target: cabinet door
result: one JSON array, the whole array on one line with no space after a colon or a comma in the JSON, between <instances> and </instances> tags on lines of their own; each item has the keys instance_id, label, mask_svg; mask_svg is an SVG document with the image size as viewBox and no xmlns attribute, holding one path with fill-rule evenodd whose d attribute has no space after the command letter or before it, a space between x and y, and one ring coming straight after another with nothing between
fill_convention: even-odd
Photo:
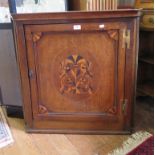
<instances>
[{"instance_id":1,"label":"cabinet door","mask_svg":"<svg viewBox=\"0 0 155 155\"><path fill-rule=\"evenodd\" d=\"M57 130L62 130L64 131L68 129L72 130L85 131L123 130L123 126L124 122L122 110L123 109L124 91L125 57L125 49L123 46L123 33L127 26L125 23L117 22L106 22L102 23L85 23L63 24L39 25L31 25L25 26L26 42L30 81L31 91L33 124L33 128Z\"/></svg>"}]
</instances>

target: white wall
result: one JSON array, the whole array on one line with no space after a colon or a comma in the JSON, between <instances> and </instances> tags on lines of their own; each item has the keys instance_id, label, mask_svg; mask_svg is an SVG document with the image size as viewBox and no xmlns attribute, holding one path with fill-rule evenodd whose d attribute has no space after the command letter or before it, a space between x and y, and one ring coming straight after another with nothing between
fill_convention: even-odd
<instances>
[{"instance_id":1,"label":"white wall","mask_svg":"<svg viewBox=\"0 0 155 155\"><path fill-rule=\"evenodd\" d=\"M20 87L19 78L19 74L15 56L14 43L13 41L12 30L8 29L4 30L5 29L0 29L0 85L2 93L3 103L3 104L8 105L22 106L21 92Z\"/></svg>"}]
</instances>

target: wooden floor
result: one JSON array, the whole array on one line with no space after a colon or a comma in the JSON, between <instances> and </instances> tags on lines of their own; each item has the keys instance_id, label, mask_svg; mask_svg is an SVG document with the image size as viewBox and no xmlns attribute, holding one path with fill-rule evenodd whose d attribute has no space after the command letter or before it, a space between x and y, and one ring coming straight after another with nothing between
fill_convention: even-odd
<instances>
[{"instance_id":1,"label":"wooden floor","mask_svg":"<svg viewBox=\"0 0 155 155\"><path fill-rule=\"evenodd\" d=\"M0 149L0 155L105 155L112 150L120 146L124 140L125 140L130 136L112 135L73 135L41 134L26 134L24 130L24 122L22 119L8 118L8 121L12 131L14 138L15 141L13 145L2 149ZM142 100L141 100L137 103L136 107L135 124L135 131L143 130L148 131L153 133L153 106L151 106Z\"/></svg>"}]
</instances>

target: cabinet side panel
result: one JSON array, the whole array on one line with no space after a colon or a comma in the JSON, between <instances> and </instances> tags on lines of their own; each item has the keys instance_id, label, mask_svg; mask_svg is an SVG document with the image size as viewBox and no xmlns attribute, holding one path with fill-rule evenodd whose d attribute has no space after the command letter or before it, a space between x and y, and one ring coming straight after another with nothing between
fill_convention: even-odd
<instances>
[{"instance_id":1,"label":"cabinet side panel","mask_svg":"<svg viewBox=\"0 0 155 155\"><path fill-rule=\"evenodd\" d=\"M28 73L27 56L26 51L25 40L24 29L23 25L15 22L14 25L15 41L16 45L17 57L20 73L21 84L22 94L23 103L24 115L25 121L28 126L28 127L32 127L32 116L31 99L31 94L29 82Z\"/></svg>"}]
</instances>

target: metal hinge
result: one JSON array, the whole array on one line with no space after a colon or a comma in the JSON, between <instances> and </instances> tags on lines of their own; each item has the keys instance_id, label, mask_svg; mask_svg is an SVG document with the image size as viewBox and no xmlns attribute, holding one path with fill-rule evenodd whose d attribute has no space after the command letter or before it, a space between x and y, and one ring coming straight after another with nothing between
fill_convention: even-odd
<instances>
[{"instance_id":1,"label":"metal hinge","mask_svg":"<svg viewBox=\"0 0 155 155\"><path fill-rule=\"evenodd\" d=\"M128 30L124 29L123 32L123 41L122 48L125 48L130 49L130 45L131 41L130 32L131 34L130 30Z\"/></svg>"},{"instance_id":2,"label":"metal hinge","mask_svg":"<svg viewBox=\"0 0 155 155\"><path fill-rule=\"evenodd\" d=\"M122 111L125 115L127 111L127 107L128 101L129 100L125 99L122 101Z\"/></svg>"}]
</instances>

